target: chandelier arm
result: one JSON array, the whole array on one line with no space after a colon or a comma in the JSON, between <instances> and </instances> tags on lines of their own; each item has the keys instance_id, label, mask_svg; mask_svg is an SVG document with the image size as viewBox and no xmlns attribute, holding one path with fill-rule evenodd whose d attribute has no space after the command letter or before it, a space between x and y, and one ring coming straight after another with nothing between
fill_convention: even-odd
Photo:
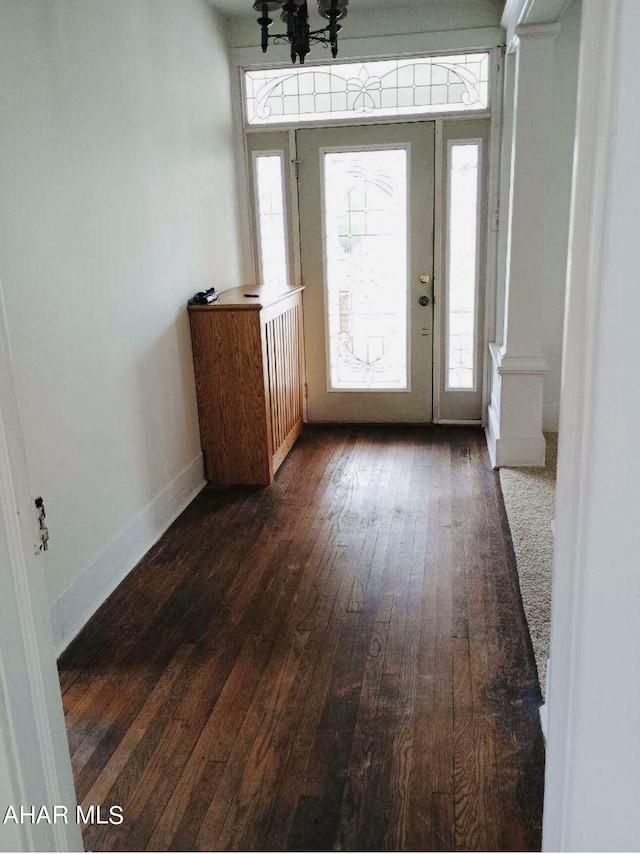
<instances>
[{"instance_id":1,"label":"chandelier arm","mask_svg":"<svg viewBox=\"0 0 640 854\"><path fill-rule=\"evenodd\" d=\"M267 3L262 3L260 10L262 16L258 19L258 23L261 28L261 45L263 53L266 53L267 49L269 35L268 34L268 29L273 22L269 17L268 13L269 11L269 7Z\"/></svg>"},{"instance_id":2,"label":"chandelier arm","mask_svg":"<svg viewBox=\"0 0 640 854\"><path fill-rule=\"evenodd\" d=\"M323 29L309 32L309 40L313 40L317 42L330 43L328 36L329 29L328 27ZM268 39L274 41L283 39L289 41L288 33L268 33Z\"/></svg>"}]
</instances>

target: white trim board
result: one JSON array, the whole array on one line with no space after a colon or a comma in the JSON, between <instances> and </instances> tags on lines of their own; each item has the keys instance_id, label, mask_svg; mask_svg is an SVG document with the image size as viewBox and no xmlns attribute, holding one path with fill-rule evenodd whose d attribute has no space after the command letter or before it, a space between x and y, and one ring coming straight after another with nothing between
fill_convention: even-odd
<instances>
[{"instance_id":1,"label":"white trim board","mask_svg":"<svg viewBox=\"0 0 640 854\"><path fill-rule=\"evenodd\" d=\"M483 426L487 427L491 390L491 357L488 344L496 338L499 249L500 213L500 186L504 101L505 61L506 52L499 48L491 53L490 61L493 65L491 77L491 88L489 102L491 106L488 153L489 159L489 167L487 183L486 243L484 338L484 345L481 359L482 381L482 402L481 407Z\"/></svg>"},{"instance_id":2,"label":"white trim board","mask_svg":"<svg viewBox=\"0 0 640 854\"><path fill-rule=\"evenodd\" d=\"M199 455L143 509L125 529L120 532L88 566L77 575L68 589L53 603L51 616L53 627L55 649L58 657L82 629L91 617L132 570L206 484L204 473L202 455Z\"/></svg>"}]
</instances>

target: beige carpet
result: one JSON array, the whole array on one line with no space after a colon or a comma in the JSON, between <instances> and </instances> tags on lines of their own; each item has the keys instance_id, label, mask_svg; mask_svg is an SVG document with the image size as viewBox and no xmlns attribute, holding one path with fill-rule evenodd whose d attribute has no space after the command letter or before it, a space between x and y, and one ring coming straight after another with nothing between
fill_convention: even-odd
<instances>
[{"instance_id":1,"label":"beige carpet","mask_svg":"<svg viewBox=\"0 0 640 854\"><path fill-rule=\"evenodd\" d=\"M555 511L555 489L557 458L557 434L544 434L547 441L547 466L543 468L501 468L499 474L515 552L521 593L534 651L541 689L544 697L546 686L546 669L549 652L549 643L551 608L551 583L553 548L552 524Z\"/></svg>"}]
</instances>

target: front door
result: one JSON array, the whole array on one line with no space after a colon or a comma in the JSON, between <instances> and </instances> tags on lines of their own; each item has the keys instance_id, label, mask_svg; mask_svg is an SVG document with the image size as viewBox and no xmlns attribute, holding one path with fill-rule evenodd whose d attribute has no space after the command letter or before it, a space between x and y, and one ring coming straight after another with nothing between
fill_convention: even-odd
<instances>
[{"instance_id":1,"label":"front door","mask_svg":"<svg viewBox=\"0 0 640 854\"><path fill-rule=\"evenodd\" d=\"M434 190L434 123L425 122L368 126L297 130L298 191L302 272L304 286L308 420L315 422L428 422L432 421Z\"/></svg>"}]
</instances>

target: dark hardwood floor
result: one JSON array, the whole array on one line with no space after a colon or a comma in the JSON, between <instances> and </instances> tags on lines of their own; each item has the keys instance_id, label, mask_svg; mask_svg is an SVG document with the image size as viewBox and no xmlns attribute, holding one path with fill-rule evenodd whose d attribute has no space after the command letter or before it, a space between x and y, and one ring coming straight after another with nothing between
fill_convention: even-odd
<instances>
[{"instance_id":1,"label":"dark hardwood floor","mask_svg":"<svg viewBox=\"0 0 640 854\"><path fill-rule=\"evenodd\" d=\"M490 469L481 430L428 427L308 427L270 489L207 487L104 605L62 657L60 671L78 798L83 804L122 805L125 819L121 826L93 825L85 830L85 847L94 850L534 850L540 848L544 750L538 717L539 690L519 596L512 548L496 474Z\"/></svg>"}]
</instances>

